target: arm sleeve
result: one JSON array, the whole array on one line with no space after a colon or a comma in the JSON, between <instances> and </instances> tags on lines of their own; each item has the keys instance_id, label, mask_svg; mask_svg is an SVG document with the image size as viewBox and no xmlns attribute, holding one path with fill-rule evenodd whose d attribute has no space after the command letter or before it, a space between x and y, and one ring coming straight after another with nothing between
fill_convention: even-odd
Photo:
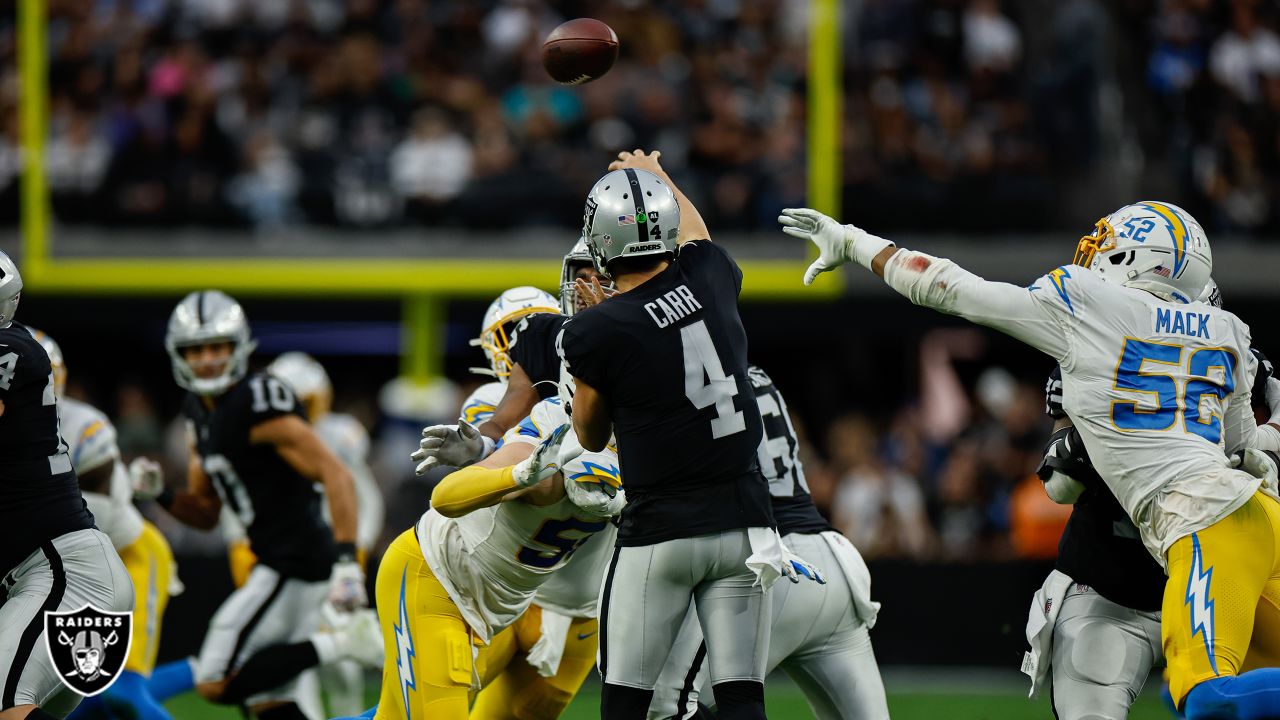
<instances>
[{"instance_id":1,"label":"arm sleeve","mask_svg":"<svg viewBox=\"0 0 1280 720\"><path fill-rule=\"evenodd\" d=\"M1241 366L1236 368L1235 391L1229 396L1222 421L1227 454L1231 455L1245 448L1255 447L1258 428L1255 421L1251 404L1251 388L1253 379L1258 369L1258 361L1252 353L1245 352L1241 358Z\"/></svg>"},{"instance_id":2,"label":"arm sleeve","mask_svg":"<svg viewBox=\"0 0 1280 720\"><path fill-rule=\"evenodd\" d=\"M431 505L442 514L452 518L498 503L506 494L519 489L513 478L513 466L495 469L473 465L456 471L445 477L432 492Z\"/></svg>"},{"instance_id":3,"label":"arm sleeve","mask_svg":"<svg viewBox=\"0 0 1280 720\"><path fill-rule=\"evenodd\" d=\"M885 271L885 281L895 290L916 304L961 317L1003 332L1063 362L1068 357L1071 347L1071 325L1063 316L1066 310L1074 317L1075 310L1065 281L1071 277L1068 268L1059 268L1027 288L1005 283L987 281L944 258L936 258L923 253L902 249L891 257ZM1041 283L1051 282L1053 290L1043 290Z\"/></svg>"},{"instance_id":4,"label":"arm sleeve","mask_svg":"<svg viewBox=\"0 0 1280 720\"><path fill-rule=\"evenodd\" d=\"M626 350L613 347L605 341L605 328L591 322L591 318L586 314L597 308L592 308L572 319L563 326L557 345L571 375L582 380L595 389L607 392L613 372L608 358Z\"/></svg>"}]
</instances>

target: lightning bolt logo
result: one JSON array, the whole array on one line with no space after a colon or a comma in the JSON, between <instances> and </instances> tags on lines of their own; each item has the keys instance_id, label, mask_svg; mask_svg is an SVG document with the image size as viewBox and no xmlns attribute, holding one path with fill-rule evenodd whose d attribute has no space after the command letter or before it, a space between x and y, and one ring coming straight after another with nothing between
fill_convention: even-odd
<instances>
[{"instance_id":1,"label":"lightning bolt logo","mask_svg":"<svg viewBox=\"0 0 1280 720\"><path fill-rule=\"evenodd\" d=\"M582 482L581 478L599 478L602 485L607 485L615 489L621 487L620 470L615 466L604 466L588 461L584 461L580 464L585 468L585 471L572 474L570 479Z\"/></svg>"},{"instance_id":2,"label":"lightning bolt logo","mask_svg":"<svg viewBox=\"0 0 1280 720\"><path fill-rule=\"evenodd\" d=\"M1066 281L1071 278L1069 271L1064 267L1059 267L1048 273L1048 278L1070 311L1074 315L1074 309L1066 288Z\"/></svg>"},{"instance_id":3,"label":"lightning bolt logo","mask_svg":"<svg viewBox=\"0 0 1280 720\"><path fill-rule=\"evenodd\" d=\"M1203 569L1202 549L1197 534L1193 534L1193 556L1184 603L1191 606L1190 614L1192 638L1198 633L1202 636L1208 658L1215 675L1218 673L1214 648L1214 602L1209 598L1211 579L1213 568Z\"/></svg>"},{"instance_id":4,"label":"lightning bolt logo","mask_svg":"<svg viewBox=\"0 0 1280 720\"><path fill-rule=\"evenodd\" d=\"M411 659L415 656L413 640L409 628L409 621L406 600L406 586L407 564L402 575L398 614L398 622L392 624L397 648L397 669L401 687L406 719L412 716L410 708L409 694L411 690L416 689L416 682Z\"/></svg>"},{"instance_id":5,"label":"lightning bolt logo","mask_svg":"<svg viewBox=\"0 0 1280 720\"><path fill-rule=\"evenodd\" d=\"M1174 243L1174 256L1175 260L1173 272L1176 276L1181 270L1185 262L1188 237L1188 228L1179 214L1166 204L1152 201L1140 203L1162 217L1165 221Z\"/></svg>"}]
</instances>

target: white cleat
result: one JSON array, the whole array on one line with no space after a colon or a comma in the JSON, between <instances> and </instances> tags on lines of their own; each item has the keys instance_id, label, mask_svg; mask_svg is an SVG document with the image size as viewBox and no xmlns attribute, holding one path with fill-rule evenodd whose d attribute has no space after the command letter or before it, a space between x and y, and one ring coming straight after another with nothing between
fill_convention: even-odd
<instances>
[{"instance_id":1,"label":"white cleat","mask_svg":"<svg viewBox=\"0 0 1280 720\"><path fill-rule=\"evenodd\" d=\"M375 611L370 609L362 609L342 614L346 616L341 623L335 623L330 631L333 638L335 648L339 656L373 668L381 669L384 658L384 644L380 626Z\"/></svg>"}]
</instances>

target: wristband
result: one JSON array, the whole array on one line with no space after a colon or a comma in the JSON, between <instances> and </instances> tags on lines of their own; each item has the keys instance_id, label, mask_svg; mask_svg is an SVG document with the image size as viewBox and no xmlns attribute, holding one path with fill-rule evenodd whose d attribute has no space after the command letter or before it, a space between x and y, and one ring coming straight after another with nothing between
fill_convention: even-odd
<instances>
[{"instance_id":1,"label":"wristband","mask_svg":"<svg viewBox=\"0 0 1280 720\"><path fill-rule=\"evenodd\" d=\"M487 436L482 436L483 446L481 456L477 460L477 462L486 458L496 450L496 441Z\"/></svg>"},{"instance_id":2,"label":"wristband","mask_svg":"<svg viewBox=\"0 0 1280 720\"><path fill-rule=\"evenodd\" d=\"M853 260L867 269L871 269L872 262L876 256L886 248L894 246L893 242L887 240L871 234L854 226L846 225L846 230L850 244L850 254Z\"/></svg>"},{"instance_id":3,"label":"wristband","mask_svg":"<svg viewBox=\"0 0 1280 720\"><path fill-rule=\"evenodd\" d=\"M356 545L352 542L340 542L335 544L335 551L337 558L337 562L355 562L357 558Z\"/></svg>"},{"instance_id":4,"label":"wristband","mask_svg":"<svg viewBox=\"0 0 1280 720\"><path fill-rule=\"evenodd\" d=\"M171 488L166 486L154 499L159 505L167 510L172 506L175 501L175 495Z\"/></svg>"}]
</instances>

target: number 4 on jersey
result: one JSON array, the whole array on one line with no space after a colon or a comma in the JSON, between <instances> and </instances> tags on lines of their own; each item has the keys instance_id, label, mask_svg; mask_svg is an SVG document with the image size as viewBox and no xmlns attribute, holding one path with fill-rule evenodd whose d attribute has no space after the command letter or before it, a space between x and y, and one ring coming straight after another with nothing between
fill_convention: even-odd
<instances>
[{"instance_id":1,"label":"number 4 on jersey","mask_svg":"<svg viewBox=\"0 0 1280 720\"><path fill-rule=\"evenodd\" d=\"M738 393L736 377L725 374L720 360L704 321L700 321L680 329L681 333L685 371L685 392L690 401L699 411L714 404L717 415L711 422L712 438L718 439L746 430L744 414L734 409L733 399Z\"/></svg>"}]
</instances>

